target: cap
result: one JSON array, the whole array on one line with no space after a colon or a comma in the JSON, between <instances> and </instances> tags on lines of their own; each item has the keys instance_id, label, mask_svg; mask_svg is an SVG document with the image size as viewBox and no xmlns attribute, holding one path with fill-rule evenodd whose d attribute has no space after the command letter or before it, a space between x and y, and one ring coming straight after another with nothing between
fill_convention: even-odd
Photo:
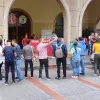
<instances>
[{"instance_id":1,"label":"cap","mask_svg":"<svg viewBox=\"0 0 100 100\"><path fill-rule=\"evenodd\" d=\"M7 42L13 42L11 40L7 40Z\"/></svg>"}]
</instances>

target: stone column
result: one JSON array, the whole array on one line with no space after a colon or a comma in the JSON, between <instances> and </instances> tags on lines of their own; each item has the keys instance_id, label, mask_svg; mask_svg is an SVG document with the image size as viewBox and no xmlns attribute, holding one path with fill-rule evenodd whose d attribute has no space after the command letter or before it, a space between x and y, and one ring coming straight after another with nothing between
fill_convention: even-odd
<instances>
[{"instance_id":1,"label":"stone column","mask_svg":"<svg viewBox=\"0 0 100 100\"><path fill-rule=\"evenodd\" d=\"M74 39L79 37L79 22L80 14L82 7L84 3L84 0L70 0L70 5L71 19L71 41L76 40Z\"/></svg>"},{"instance_id":2,"label":"stone column","mask_svg":"<svg viewBox=\"0 0 100 100\"><path fill-rule=\"evenodd\" d=\"M4 1L2 0L0 0L0 35L3 35L4 29L3 19L4 13Z\"/></svg>"},{"instance_id":3,"label":"stone column","mask_svg":"<svg viewBox=\"0 0 100 100\"><path fill-rule=\"evenodd\" d=\"M5 40L6 39L9 37L4 34L5 33L4 22L4 13L6 5L8 0L0 0L0 34L2 34ZM8 30L7 29L7 31L8 31Z\"/></svg>"}]
</instances>

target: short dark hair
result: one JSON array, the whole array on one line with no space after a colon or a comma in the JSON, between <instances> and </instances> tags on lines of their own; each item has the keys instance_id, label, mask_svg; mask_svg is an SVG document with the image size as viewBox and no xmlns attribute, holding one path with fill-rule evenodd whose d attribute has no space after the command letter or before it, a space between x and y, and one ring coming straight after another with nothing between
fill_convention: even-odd
<instances>
[{"instance_id":1,"label":"short dark hair","mask_svg":"<svg viewBox=\"0 0 100 100\"><path fill-rule=\"evenodd\" d=\"M57 34L54 32L52 32L52 34Z\"/></svg>"},{"instance_id":2,"label":"short dark hair","mask_svg":"<svg viewBox=\"0 0 100 100\"><path fill-rule=\"evenodd\" d=\"M7 42L12 42L12 40L7 40Z\"/></svg>"},{"instance_id":3,"label":"short dark hair","mask_svg":"<svg viewBox=\"0 0 100 100\"><path fill-rule=\"evenodd\" d=\"M25 42L28 44L30 44L30 40L29 39Z\"/></svg>"},{"instance_id":4,"label":"short dark hair","mask_svg":"<svg viewBox=\"0 0 100 100\"><path fill-rule=\"evenodd\" d=\"M79 37L79 39L78 37L79 41L83 41L83 37Z\"/></svg>"},{"instance_id":5,"label":"short dark hair","mask_svg":"<svg viewBox=\"0 0 100 100\"><path fill-rule=\"evenodd\" d=\"M17 42L16 39L12 39L12 41Z\"/></svg>"},{"instance_id":6,"label":"short dark hair","mask_svg":"<svg viewBox=\"0 0 100 100\"><path fill-rule=\"evenodd\" d=\"M0 45L2 45L2 40L0 38Z\"/></svg>"}]
</instances>

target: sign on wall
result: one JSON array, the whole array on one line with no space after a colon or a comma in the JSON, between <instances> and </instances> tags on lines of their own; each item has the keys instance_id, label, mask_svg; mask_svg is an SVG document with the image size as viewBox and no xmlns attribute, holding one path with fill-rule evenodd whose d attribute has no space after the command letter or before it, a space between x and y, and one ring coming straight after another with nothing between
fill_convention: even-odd
<instances>
[{"instance_id":1,"label":"sign on wall","mask_svg":"<svg viewBox=\"0 0 100 100\"><path fill-rule=\"evenodd\" d=\"M49 38L50 39L52 35L52 30L41 30L41 37L44 38Z\"/></svg>"},{"instance_id":2,"label":"sign on wall","mask_svg":"<svg viewBox=\"0 0 100 100\"><path fill-rule=\"evenodd\" d=\"M8 22L8 23L14 25L12 24L16 24L17 19L15 15L12 13L10 15L9 13Z\"/></svg>"},{"instance_id":3,"label":"sign on wall","mask_svg":"<svg viewBox=\"0 0 100 100\"><path fill-rule=\"evenodd\" d=\"M22 15L19 17L19 22L20 24L24 24L28 21L27 20L26 16Z\"/></svg>"}]
</instances>

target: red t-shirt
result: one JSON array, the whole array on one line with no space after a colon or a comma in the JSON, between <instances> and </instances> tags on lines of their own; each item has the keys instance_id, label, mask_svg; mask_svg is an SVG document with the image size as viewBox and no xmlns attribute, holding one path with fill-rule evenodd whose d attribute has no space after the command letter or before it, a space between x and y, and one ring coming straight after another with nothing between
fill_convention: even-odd
<instances>
[{"instance_id":1,"label":"red t-shirt","mask_svg":"<svg viewBox=\"0 0 100 100\"><path fill-rule=\"evenodd\" d=\"M22 45L25 46L26 46L27 43L25 42L29 39L27 38L23 38L22 41Z\"/></svg>"}]
</instances>

